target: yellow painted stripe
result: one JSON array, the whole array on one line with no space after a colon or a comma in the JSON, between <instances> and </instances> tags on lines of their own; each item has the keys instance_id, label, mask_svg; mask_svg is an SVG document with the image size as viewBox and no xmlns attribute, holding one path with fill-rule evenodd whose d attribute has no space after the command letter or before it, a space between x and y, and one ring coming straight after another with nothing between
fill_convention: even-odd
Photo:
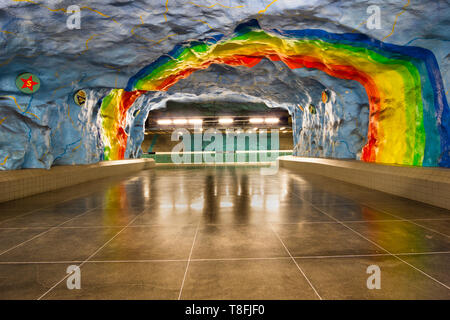
<instances>
[{"instance_id":1,"label":"yellow painted stripe","mask_svg":"<svg viewBox=\"0 0 450 320\"><path fill-rule=\"evenodd\" d=\"M10 155L6 156L3 162L1 163L0 164L1 165L5 165L9 157L9 156Z\"/></svg>"}]
</instances>

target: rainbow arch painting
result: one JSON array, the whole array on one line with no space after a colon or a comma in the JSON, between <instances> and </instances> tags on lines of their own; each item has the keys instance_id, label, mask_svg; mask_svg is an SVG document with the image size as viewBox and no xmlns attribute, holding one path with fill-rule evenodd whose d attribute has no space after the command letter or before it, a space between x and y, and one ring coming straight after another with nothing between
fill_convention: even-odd
<instances>
[{"instance_id":1,"label":"rainbow arch painting","mask_svg":"<svg viewBox=\"0 0 450 320\"><path fill-rule=\"evenodd\" d=\"M450 167L450 113L438 64L434 55L430 50L418 47L394 45L370 38L362 34L335 34L320 30L263 30L255 19L238 27L231 36L218 35L207 39L179 44L170 52L145 67L130 79L125 89L114 89L103 99L101 107L103 119L102 137L105 147L105 159L124 159L127 137L125 132L127 111L133 104L137 97L148 91L165 91L181 79L186 78L195 71L205 69L214 64L253 67L263 59L283 62L290 68L312 68L320 70L336 78L357 81L366 89L370 107L370 115L367 142L361 153L361 161L418 166L435 166Z\"/></svg>"}]
</instances>

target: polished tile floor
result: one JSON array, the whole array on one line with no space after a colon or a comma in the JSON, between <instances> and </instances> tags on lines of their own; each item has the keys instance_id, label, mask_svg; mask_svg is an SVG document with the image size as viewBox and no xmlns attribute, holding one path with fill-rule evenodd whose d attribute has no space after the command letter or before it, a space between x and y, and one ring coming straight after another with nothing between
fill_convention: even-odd
<instances>
[{"instance_id":1,"label":"polished tile floor","mask_svg":"<svg viewBox=\"0 0 450 320\"><path fill-rule=\"evenodd\" d=\"M313 175L301 175L282 169L273 175L262 175L258 167L222 167L224 168L158 169L143 171L132 176L107 179L6 203L0 204L0 299L450 299L450 211ZM367 289L367 267L377 265L381 272L381 289ZM68 290L67 282L72 279L66 268L72 265L80 266L81 289Z\"/></svg>"}]
</instances>

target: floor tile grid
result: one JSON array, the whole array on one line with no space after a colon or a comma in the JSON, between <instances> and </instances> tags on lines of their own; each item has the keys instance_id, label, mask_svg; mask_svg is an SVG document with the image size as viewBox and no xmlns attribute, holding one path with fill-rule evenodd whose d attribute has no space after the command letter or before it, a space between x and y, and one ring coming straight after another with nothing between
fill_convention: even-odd
<instances>
[{"instance_id":1,"label":"floor tile grid","mask_svg":"<svg viewBox=\"0 0 450 320\"><path fill-rule=\"evenodd\" d=\"M40 210L47 209L53 206L62 204L71 201L85 197L90 195L101 194L103 193L98 188L90 190L91 189L84 191L80 192L78 187L80 186L76 184L76 186L64 188L64 189L68 189L77 188L77 195L69 196L63 200L52 202L50 204L29 210L21 214L0 221L0 227L4 223L12 219L21 217L26 216ZM114 177L111 181L107 178L103 179L99 182L101 188L108 183L113 182L117 182L116 178L117 179L124 178L123 177ZM45 193L41 194L38 194L31 197L37 197L47 194ZM16 200L11 200L15 202L20 201L20 199ZM84 183L80 185L85 185ZM8 203L6 202L1 204Z\"/></svg>"},{"instance_id":2,"label":"floor tile grid","mask_svg":"<svg viewBox=\"0 0 450 320\"><path fill-rule=\"evenodd\" d=\"M97 207L90 209L71 218L55 226L51 227L50 227L46 230L26 240L7 249L2 252L0 252L0 256L27 243L53 230L55 230L59 228L65 224L73 220L91 212L92 211L96 209L101 206L97 206ZM31 229L29 228L12 228L15 229ZM43 228L38 228L41 229Z\"/></svg>"},{"instance_id":3,"label":"floor tile grid","mask_svg":"<svg viewBox=\"0 0 450 320\"><path fill-rule=\"evenodd\" d=\"M357 231L352 228L348 226L343 222L328 214L322 210L318 208L311 203L311 205L324 214L336 221L343 226L359 236L369 242L376 246L393 257L404 263L410 267L421 273L430 279L441 285L450 291L450 287L433 277L422 270L414 266L406 261L396 254L394 254L389 251L375 242L369 239ZM301 196L295 193L294 193L296 196L303 200L304 200Z\"/></svg>"},{"instance_id":4,"label":"floor tile grid","mask_svg":"<svg viewBox=\"0 0 450 320\"><path fill-rule=\"evenodd\" d=\"M384 192L366 188L365 187L353 185L349 183L333 179L334 178L326 178L319 176L316 174L309 174L304 178L306 179L323 178L320 184L326 181L329 183L335 183L336 187L344 185L348 188L353 188L356 190L348 190L344 192L337 190L333 190L333 188L331 192L323 188L323 186L318 187L316 186L310 186L310 191L313 193L330 193L334 195L339 197L346 198L353 202L357 202L363 204L361 199L363 199L370 194L372 198L375 191L377 197L383 196L385 198L401 198L401 197L385 193ZM289 173L291 178L296 181L301 185L303 183L302 176L291 171ZM363 189L365 194L363 196L360 194L357 196L355 196L355 191L359 192L360 189ZM337 203L332 206L345 206L349 204L343 203Z\"/></svg>"},{"instance_id":5,"label":"floor tile grid","mask_svg":"<svg viewBox=\"0 0 450 320\"><path fill-rule=\"evenodd\" d=\"M196 239L198 229L200 225L201 221L199 221L191 252L183 281L184 284L190 261L232 261L255 260L285 260L287 259L292 260L301 274L313 291L318 298L318 299L322 300L322 298L319 294L316 289L303 271L295 260L295 259L285 245L282 240L273 228L271 224L272 223L268 223L272 231L280 242L283 247L289 256L290 257L284 257L262 258L233 258L207 259L191 259L191 255L195 244L195 237ZM179 299L181 299L182 290L183 288L183 284L180 291ZM269 181L273 181L273 179L269 178ZM207 225L216 225L214 224L204 224ZM239 224L242 225L249 225L247 224Z\"/></svg>"},{"instance_id":6,"label":"floor tile grid","mask_svg":"<svg viewBox=\"0 0 450 320\"><path fill-rule=\"evenodd\" d=\"M293 261L297 268L305 279L316 295L319 299L320 300L322 300L322 298L314 286L306 275L304 271L302 269L298 264L295 259L282 240L278 234L274 229L271 225L271 227L272 231L281 243L284 248L290 257L292 261Z\"/></svg>"},{"instance_id":7,"label":"floor tile grid","mask_svg":"<svg viewBox=\"0 0 450 320\"><path fill-rule=\"evenodd\" d=\"M384 213L396 218L402 221L408 222L413 224L422 228L441 235L446 237L450 237L450 235L440 232L434 229L428 227L414 221L426 221L426 219L411 219L403 218L399 216L389 212L383 209L377 209L372 206L364 204L363 205L365 206L372 209L377 210ZM447 219L441 219L444 220L449 220Z\"/></svg>"},{"instance_id":8,"label":"floor tile grid","mask_svg":"<svg viewBox=\"0 0 450 320\"><path fill-rule=\"evenodd\" d=\"M378 219L373 221L380 222L396 222L403 221L412 223L418 226L440 234L444 236L448 237L448 235L428 229L428 228L415 223L415 221L449 221L450 217L448 218L429 218L407 219L395 218L397 219ZM334 221L312 221L304 220L306 221L294 222L266 222L263 224L278 225L287 225L310 224L340 224L340 222ZM110 228L111 226L100 225L80 226L64 226L64 224L69 222L76 218L80 217L78 216L73 218L58 225L58 229L93 229ZM160 226L161 227L166 226L169 224L147 223L128 225L114 225L114 227L121 228L125 227L132 228L136 228L152 226L156 227ZM0 230L22 230L27 229L29 230L46 228L44 227L0 227ZM346 220L345 223L363 223L368 222L368 220ZM241 226L252 225L251 223L226 223L226 225ZM225 224L217 223L201 223L201 225L210 226L219 226ZM98 207L88 210L94 210L100 208ZM79 215L85 215L83 213Z\"/></svg>"},{"instance_id":9,"label":"floor tile grid","mask_svg":"<svg viewBox=\"0 0 450 320\"><path fill-rule=\"evenodd\" d=\"M350 258L360 256L370 256L374 255L385 256L394 256L393 254L389 253L380 253L382 254L362 255L354 255L332 256L324 256L328 258L342 257L346 257ZM443 252L411 253L396 253L395 256L404 256L415 254L415 255L428 254L433 254L437 255L442 254L448 254L449 252L441 251ZM99 261L89 260L84 263L97 262L105 263L112 262L152 262L155 260L147 260L125 261ZM230 259L237 260L246 260L269 259L293 259L290 257L276 257L272 258L240 258ZM185 262L190 261L194 262L195 261L224 260L230 260L228 259L194 259L190 259L176 260ZM312 256L300 256L298 257L292 257L295 259L311 259L322 258L324 257ZM409 219L414 221L427 220L448 220L446 219L436 218L438 219ZM330 221L332 223L343 224L336 219L333 219L337 221ZM61 228L77 228L75 227L67 227L61 226ZM346 221L344 222L349 224L353 221ZM76 263L82 263L83 261L77 261ZM188 272L186 266L185 275ZM15 262L4 262L12 264ZM280 180L275 183L280 184ZM128 226L129 228L134 227L132 226ZM195 240L192 247L194 247ZM394 221L400 221L398 220L391 220ZM66 262L59 262L62 263L68 263ZM166 261L172 261L171 259ZM297 223L291 223L294 224L299 224ZM45 262L39 262L42 263L47 263ZM366 220L362 222L367 222ZM88 227L86 226L85 228L90 228ZM122 227L127 227L126 225Z\"/></svg>"},{"instance_id":10,"label":"floor tile grid","mask_svg":"<svg viewBox=\"0 0 450 320\"><path fill-rule=\"evenodd\" d=\"M360 254L338 255L322 255L302 256L270 257L261 257L239 258L191 258L190 260L186 259L169 259L123 260L90 260L52 261L0 261L0 265L24 265L31 264L35 265L42 264L73 264L82 263L86 264L93 263L142 263L165 262L197 262L220 261L241 261L264 260L282 260L301 259L324 259L347 258L370 257L378 257L391 256L394 254L388 253L380 253L376 254ZM414 252L412 253L408 252L396 253L397 256L413 256L436 255L443 255L450 254L450 251L431 251L429 252Z\"/></svg>"},{"instance_id":11,"label":"floor tile grid","mask_svg":"<svg viewBox=\"0 0 450 320\"><path fill-rule=\"evenodd\" d=\"M200 227L200 220L197 224L197 225L191 248L187 262L186 268L185 271L181 285L178 297L178 300L181 300L184 284L186 279L190 263L193 260L191 259L195 244L197 237L198 232Z\"/></svg>"},{"instance_id":12,"label":"floor tile grid","mask_svg":"<svg viewBox=\"0 0 450 320\"><path fill-rule=\"evenodd\" d=\"M145 210L144 210L139 214L135 216L126 226L121 229L113 236L101 246L82 262L77 266L81 269L84 264L85 264L101 250L113 240L121 233L126 229L128 225L132 224L137 218L143 214ZM61 283L71 275L70 273L69 273L56 283L49 289L36 299L38 300L42 300L47 295Z\"/></svg>"},{"instance_id":13,"label":"floor tile grid","mask_svg":"<svg viewBox=\"0 0 450 320\"><path fill-rule=\"evenodd\" d=\"M299 271L305 279L316 295L319 299L320 300L322 300L322 298L318 292L305 273L298 264L296 260L295 259L278 234L273 227L273 225L271 222L270 226L275 235L279 240L286 251L296 266ZM278 179L278 175L277 177L268 177L271 182L275 183L279 183ZM303 202L305 200L301 198L300 198ZM319 212L323 213L320 211L319 211Z\"/></svg>"},{"instance_id":14,"label":"floor tile grid","mask_svg":"<svg viewBox=\"0 0 450 320\"><path fill-rule=\"evenodd\" d=\"M314 292L317 297L321 300L322 300L322 298L310 280L302 269L298 264L295 259L278 234L273 227L273 223L269 223L270 227L272 231L280 242L288 254L290 259L292 260L301 274L307 282ZM277 176L269 175L265 175L265 177L269 182L278 183L279 185L279 177Z\"/></svg>"},{"instance_id":15,"label":"floor tile grid","mask_svg":"<svg viewBox=\"0 0 450 320\"><path fill-rule=\"evenodd\" d=\"M0 226L4 223L17 218L26 216L31 214L37 211L49 208L57 204L61 204L69 201L77 199L78 198L69 198L55 203L51 203L42 207L36 208L25 212L16 216L11 217L7 219L0 221Z\"/></svg>"},{"instance_id":16,"label":"floor tile grid","mask_svg":"<svg viewBox=\"0 0 450 320\"><path fill-rule=\"evenodd\" d=\"M409 219L401 217L390 212L384 209L379 208L381 209L376 208L372 205L364 202L362 200L361 204L369 208L382 212L395 218L399 220L405 221L413 224L430 231L441 235L446 237L450 237L450 235L446 234L443 233L431 228L427 227L416 222L414 221L418 221L422 220L425 221L429 219ZM309 202L309 201L305 199L300 195L296 194L298 196L303 200ZM332 206L345 206L345 204L341 204L337 204ZM449 220L445 218L441 218L443 219L432 219L435 220ZM346 223L354 222L358 222L356 221L346 221ZM381 221L383 220L379 220L377 221ZM310 204L314 205L313 203Z\"/></svg>"},{"instance_id":17,"label":"floor tile grid","mask_svg":"<svg viewBox=\"0 0 450 320\"><path fill-rule=\"evenodd\" d=\"M71 201L84 198L84 197L97 194L97 193L101 194L102 191L97 190L99 189L80 192L78 188L77 191L78 192L76 195L67 197L66 199L54 202L51 202L47 205L30 210L28 210L25 212L16 216L11 217L0 221L0 229L2 224L16 218L27 216L37 211L47 209L53 206L58 205ZM45 192L44 194L39 194L31 197L38 197L42 195L46 194ZM79 187L79 185L74 186L76 187L69 187L67 188L72 188ZM13 200L16 201L20 201L20 199L18 200ZM97 208L99 207L94 207Z\"/></svg>"}]
</instances>

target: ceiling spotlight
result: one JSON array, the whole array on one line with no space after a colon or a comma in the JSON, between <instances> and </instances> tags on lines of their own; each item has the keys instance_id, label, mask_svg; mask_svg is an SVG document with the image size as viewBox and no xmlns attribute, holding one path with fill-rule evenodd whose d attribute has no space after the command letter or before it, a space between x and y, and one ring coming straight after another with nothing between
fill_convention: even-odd
<instances>
[{"instance_id":1,"label":"ceiling spotlight","mask_svg":"<svg viewBox=\"0 0 450 320\"><path fill-rule=\"evenodd\" d=\"M161 119L163 120L158 120L157 123L159 125L168 125L172 124L172 120L168 119Z\"/></svg>"},{"instance_id":2,"label":"ceiling spotlight","mask_svg":"<svg viewBox=\"0 0 450 320\"><path fill-rule=\"evenodd\" d=\"M173 122L176 125L182 125L187 124L188 120L187 122L187 119L174 119Z\"/></svg>"},{"instance_id":3,"label":"ceiling spotlight","mask_svg":"<svg viewBox=\"0 0 450 320\"><path fill-rule=\"evenodd\" d=\"M262 118L250 118L249 121L250 123L255 124L259 124L264 122L264 119Z\"/></svg>"},{"instance_id":4,"label":"ceiling spotlight","mask_svg":"<svg viewBox=\"0 0 450 320\"><path fill-rule=\"evenodd\" d=\"M285 130L286 128L285 127L281 127L280 130Z\"/></svg>"},{"instance_id":5,"label":"ceiling spotlight","mask_svg":"<svg viewBox=\"0 0 450 320\"><path fill-rule=\"evenodd\" d=\"M230 124L234 122L235 121L231 118L220 118L219 121L220 124Z\"/></svg>"},{"instance_id":6,"label":"ceiling spotlight","mask_svg":"<svg viewBox=\"0 0 450 320\"><path fill-rule=\"evenodd\" d=\"M270 124L275 124L279 122L281 120L277 118L266 118L265 121L265 123Z\"/></svg>"},{"instance_id":7,"label":"ceiling spotlight","mask_svg":"<svg viewBox=\"0 0 450 320\"><path fill-rule=\"evenodd\" d=\"M190 119L188 120L189 124L195 125L198 125L203 123L203 120L201 119Z\"/></svg>"}]
</instances>

